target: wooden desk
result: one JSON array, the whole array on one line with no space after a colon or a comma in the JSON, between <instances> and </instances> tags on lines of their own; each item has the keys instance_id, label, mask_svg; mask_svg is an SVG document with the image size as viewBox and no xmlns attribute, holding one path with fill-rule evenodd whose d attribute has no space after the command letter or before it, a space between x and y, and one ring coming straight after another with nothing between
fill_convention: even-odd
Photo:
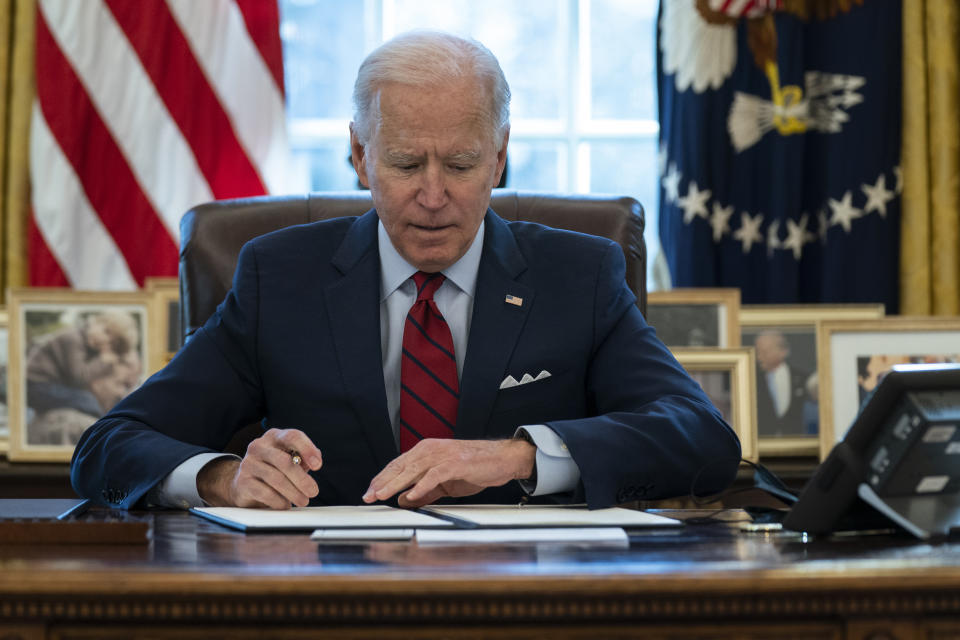
<instances>
[{"instance_id":1,"label":"wooden desk","mask_svg":"<svg viewBox=\"0 0 960 640\"><path fill-rule=\"evenodd\" d=\"M0 498L66 498L77 497L70 484L69 473L69 465L65 463L14 463L7 461L0 453Z\"/></svg>"},{"instance_id":2,"label":"wooden desk","mask_svg":"<svg viewBox=\"0 0 960 640\"><path fill-rule=\"evenodd\" d=\"M377 543L364 546L318 546L305 535L241 534L178 511L155 514L153 542L137 546L0 546L0 638L93 640L105 638L202 639L339 637L344 638L609 638L954 638L960 635L960 541L925 545L903 536L808 540L796 537L740 533L736 525L690 525L680 530L652 530L637 537L629 549L580 549L553 545L486 547L419 547L412 543Z\"/></svg>"}]
</instances>

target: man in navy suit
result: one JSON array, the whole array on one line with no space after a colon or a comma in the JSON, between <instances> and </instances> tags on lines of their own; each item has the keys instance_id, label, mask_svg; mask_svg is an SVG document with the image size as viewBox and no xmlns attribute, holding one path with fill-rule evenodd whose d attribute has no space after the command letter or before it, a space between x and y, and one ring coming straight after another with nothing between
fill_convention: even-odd
<instances>
[{"instance_id":1,"label":"man in navy suit","mask_svg":"<svg viewBox=\"0 0 960 640\"><path fill-rule=\"evenodd\" d=\"M790 360L790 346L786 336L782 332L774 330L766 330L757 334L755 340L756 358L759 378L757 400L757 421L759 433L765 436L794 436L809 435L804 419L812 402L810 393L807 388L810 374L797 369Z\"/></svg>"},{"instance_id":2,"label":"man in navy suit","mask_svg":"<svg viewBox=\"0 0 960 640\"><path fill-rule=\"evenodd\" d=\"M626 501L719 491L730 483L739 464L739 443L732 430L645 323L624 280L624 260L619 246L607 240L498 218L487 206L503 171L509 134L509 90L496 59L480 44L433 31L401 35L373 52L362 64L354 90L355 116L350 128L353 162L361 183L370 189L375 209L358 218L343 218L283 229L251 241L241 250L232 290L171 363L86 431L77 448L72 465L72 483L80 495L114 506L203 504L287 508L291 505L368 503L396 499L401 506L418 506L447 496L479 502L515 502L525 495L602 507ZM425 426L402 417L408 388L401 363L409 357L404 327L418 290L411 278L417 271L445 276L432 300L449 326L457 401L451 437L418 437ZM266 430L240 458L219 453L234 432L258 419Z\"/></svg>"}]
</instances>

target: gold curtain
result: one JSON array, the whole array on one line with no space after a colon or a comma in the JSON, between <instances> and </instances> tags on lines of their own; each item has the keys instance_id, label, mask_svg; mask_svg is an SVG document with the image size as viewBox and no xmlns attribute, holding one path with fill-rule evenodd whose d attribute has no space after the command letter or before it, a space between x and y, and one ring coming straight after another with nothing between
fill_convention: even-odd
<instances>
[{"instance_id":1,"label":"gold curtain","mask_svg":"<svg viewBox=\"0 0 960 640\"><path fill-rule=\"evenodd\" d=\"M27 221L29 213L29 132L31 108L35 91L34 67L35 15L35 0L3 0L0 5L0 104L0 219L0 280L3 298L7 287L26 285L27 273Z\"/></svg>"},{"instance_id":2,"label":"gold curtain","mask_svg":"<svg viewBox=\"0 0 960 640\"><path fill-rule=\"evenodd\" d=\"M903 129L902 162L903 177L900 282L901 313L912 315L960 315L960 79L957 72L960 66L960 7L954 0L903 0Z\"/></svg>"}]
</instances>

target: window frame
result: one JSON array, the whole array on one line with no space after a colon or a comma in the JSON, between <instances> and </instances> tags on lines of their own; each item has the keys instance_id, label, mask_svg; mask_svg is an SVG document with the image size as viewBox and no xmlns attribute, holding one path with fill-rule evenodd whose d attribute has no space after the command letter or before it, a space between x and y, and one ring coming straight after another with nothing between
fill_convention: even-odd
<instances>
[{"instance_id":1,"label":"window frame","mask_svg":"<svg viewBox=\"0 0 960 640\"><path fill-rule=\"evenodd\" d=\"M511 118L511 143L553 143L559 148L556 191L570 193L590 193L591 173L591 145L601 142L656 142L659 135L659 124L657 120L641 118L629 119L592 118L591 19L594 0L556 0L561 7L560 22L566 44L567 58L565 62L568 71L560 88L564 99L556 118ZM333 143L343 143L350 122L350 118L288 118L288 136L291 150L305 151ZM369 51L396 34L397 0L363 0L364 30L364 52ZM648 231L645 235L650 266L659 251L657 212L659 202L642 202L647 212L646 222ZM659 176L651 176L655 192L659 198ZM653 269L648 269L648 284L652 284L650 277ZM655 40L655 30L651 31L651 45ZM639 193L625 193L639 198ZM516 188L508 180L507 187Z\"/></svg>"}]
</instances>

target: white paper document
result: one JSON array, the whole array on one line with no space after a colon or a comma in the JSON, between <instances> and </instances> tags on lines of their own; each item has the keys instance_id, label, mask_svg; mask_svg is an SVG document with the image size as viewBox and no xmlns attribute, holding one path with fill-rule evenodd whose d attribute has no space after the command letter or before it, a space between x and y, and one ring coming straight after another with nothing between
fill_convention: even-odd
<instances>
[{"instance_id":1,"label":"white paper document","mask_svg":"<svg viewBox=\"0 0 960 640\"><path fill-rule=\"evenodd\" d=\"M537 543L561 543L612 546L620 548L629 547L629 539L623 528L615 527L552 527L544 528L448 529L417 529L416 540L418 545L462 544L466 545L483 544Z\"/></svg>"},{"instance_id":2,"label":"white paper document","mask_svg":"<svg viewBox=\"0 0 960 640\"><path fill-rule=\"evenodd\" d=\"M317 529L311 535L311 540L327 543L355 543L385 541L409 541L415 535L415 529L409 528L391 528L369 529Z\"/></svg>"},{"instance_id":3,"label":"white paper document","mask_svg":"<svg viewBox=\"0 0 960 640\"><path fill-rule=\"evenodd\" d=\"M228 507L201 507L190 509L192 513L226 526L244 531L307 530L342 528L362 529L381 528L395 528L454 527L452 522L419 512L382 505L363 505L359 506L325 506L292 508L288 510L255 509Z\"/></svg>"},{"instance_id":4,"label":"white paper document","mask_svg":"<svg viewBox=\"0 0 960 640\"><path fill-rule=\"evenodd\" d=\"M590 510L583 506L533 505L514 506L494 505L472 505L444 506L433 505L422 508L422 511L455 518L482 527L636 527L675 526L682 525L681 521L641 511L617 507L602 509Z\"/></svg>"}]
</instances>

